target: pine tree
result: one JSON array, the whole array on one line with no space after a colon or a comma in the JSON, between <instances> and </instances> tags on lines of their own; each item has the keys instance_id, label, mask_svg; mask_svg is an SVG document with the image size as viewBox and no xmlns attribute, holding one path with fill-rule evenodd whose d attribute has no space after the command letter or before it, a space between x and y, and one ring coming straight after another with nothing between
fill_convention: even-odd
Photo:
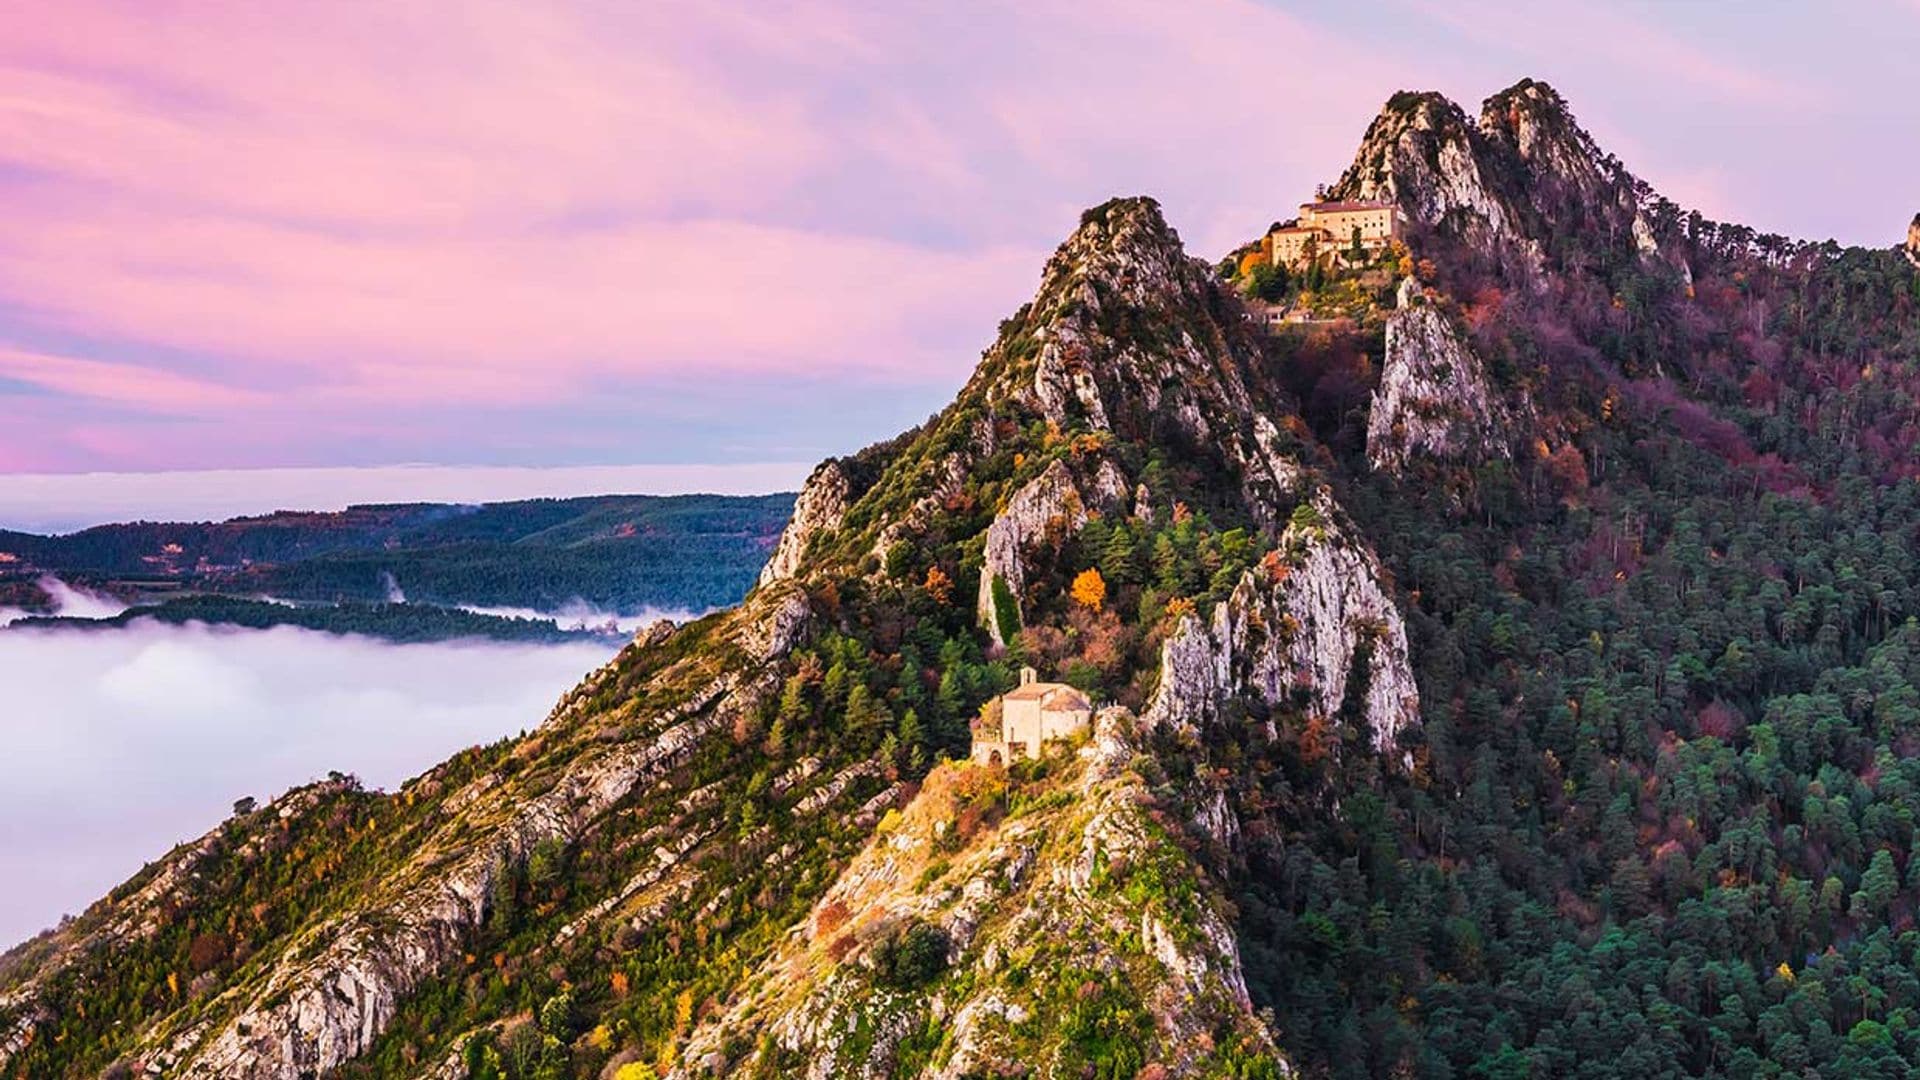
<instances>
[{"instance_id":1,"label":"pine tree","mask_svg":"<svg viewBox=\"0 0 1920 1080\"><path fill-rule=\"evenodd\" d=\"M1162 589L1176 593L1180 592L1180 556L1169 533L1162 532L1155 539L1152 555L1152 561L1156 582Z\"/></svg>"},{"instance_id":2,"label":"pine tree","mask_svg":"<svg viewBox=\"0 0 1920 1080\"><path fill-rule=\"evenodd\" d=\"M810 715L810 704L807 698L807 688L802 676L795 675L788 678L785 683L778 710L778 720L783 730L787 723L800 723Z\"/></svg>"},{"instance_id":3,"label":"pine tree","mask_svg":"<svg viewBox=\"0 0 1920 1080\"><path fill-rule=\"evenodd\" d=\"M1113 527L1100 556L1100 570L1105 578L1117 586L1138 583L1138 575L1136 550L1132 530L1123 524Z\"/></svg>"},{"instance_id":4,"label":"pine tree","mask_svg":"<svg viewBox=\"0 0 1920 1080\"><path fill-rule=\"evenodd\" d=\"M910 751L917 749L924 750L927 739L926 731L915 709L909 707L902 716L897 726L896 731L900 744Z\"/></svg>"}]
</instances>

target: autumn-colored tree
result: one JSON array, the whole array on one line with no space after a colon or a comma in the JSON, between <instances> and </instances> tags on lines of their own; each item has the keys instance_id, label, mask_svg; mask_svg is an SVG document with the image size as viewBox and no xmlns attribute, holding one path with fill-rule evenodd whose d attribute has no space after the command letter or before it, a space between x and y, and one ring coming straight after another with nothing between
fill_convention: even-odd
<instances>
[{"instance_id":1,"label":"autumn-colored tree","mask_svg":"<svg viewBox=\"0 0 1920 1080\"><path fill-rule=\"evenodd\" d=\"M1576 501L1587 489L1589 483L1587 463L1578 448L1571 442L1567 442L1547 457L1543 466L1564 498Z\"/></svg>"},{"instance_id":2,"label":"autumn-colored tree","mask_svg":"<svg viewBox=\"0 0 1920 1080\"><path fill-rule=\"evenodd\" d=\"M816 915L815 924L815 937L828 938L847 922L852 913L845 903L839 900L834 900L823 906Z\"/></svg>"},{"instance_id":3,"label":"autumn-colored tree","mask_svg":"<svg viewBox=\"0 0 1920 1080\"><path fill-rule=\"evenodd\" d=\"M1072 583L1071 592L1075 601L1090 609L1099 610L1104 602L1106 591L1106 584L1097 568L1089 568L1078 574Z\"/></svg>"},{"instance_id":4,"label":"autumn-colored tree","mask_svg":"<svg viewBox=\"0 0 1920 1080\"><path fill-rule=\"evenodd\" d=\"M1329 745L1328 725L1324 717L1316 714L1308 719L1301 732L1298 744L1300 757L1303 763L1310 766L1316 764L1326 756Z\"/></svg>"},{"instance_id":5,"label":"autumn-colored tree","mask_svg":"<svg viewBox=\"0 0 1920 1080\"><path fill-rule=\"evenodd\" d=\"M1269 261L1260 251L1256 249L1247 253L1240 261L1237 275L1243 278L1249 276L1264 262Z\"/></svg>"},{"instance_id":6,"label":"autumn-colored tree","mask_svg":"<svg viewBox=\"0 0 1920 1080\"><path fill-rule=\"evenodd\" d=\"M945 605L951 602L953 584L952 580L938 565L929 567L923 586L925 590L938 604Z\"/></svg>"},{"instance_id":7,"label":"autumn-colored tree","mask_svg":"<svg viewBox=\"0 0 1920 1080\"><path fill-rule=\"evenodd\" d=\"M1284 559L1279 549L1274 549L1267 552L1261 559L1261 566L1271 582L1277 584L1286 580L1291 573L1291 568Z\"/></svg>"}]
</instances>

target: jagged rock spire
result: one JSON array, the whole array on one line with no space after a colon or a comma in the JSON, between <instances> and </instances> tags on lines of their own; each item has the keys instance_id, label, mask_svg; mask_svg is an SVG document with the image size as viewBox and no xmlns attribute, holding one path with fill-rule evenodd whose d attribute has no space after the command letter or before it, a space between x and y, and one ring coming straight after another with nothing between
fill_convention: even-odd
<instances>
[{"instance_id":1,"label":"jagged rock spire","mask_svg":"<svg viewBox=\"0 0 1920 1080\"><path fill-rule=\"evenodd\" d=\"M1423 230L1482 250L1518 252L1537 269L1554 233L1583 224L1653 257L1660 249L1642 209L1652 192L1598 145L1578 123L1560 94L1542 81L1526 79L1486 99L1476 123L1454 102L1435 92L1403 92L1393 96L1370 126L1350 166L1330 192L1337 198L1392 200Z\"/></svg>"}]
</instances>

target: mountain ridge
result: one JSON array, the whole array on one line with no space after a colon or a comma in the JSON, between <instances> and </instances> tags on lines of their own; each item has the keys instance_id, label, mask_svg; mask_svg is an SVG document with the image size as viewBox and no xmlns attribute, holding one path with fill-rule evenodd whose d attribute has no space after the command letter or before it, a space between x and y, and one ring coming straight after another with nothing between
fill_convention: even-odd
<instances>
[{"instance_id":1,"label":"mountain ridge","mask_svg":"<svg viewBox=\"0 0 1920 1080\"><path fill-rule=\"evenodd\" d=\"M526 737L464 754L389 795L317 787L226 823L57 934L0 964L0 1071L133 1068L172 1075L979 1075L1698 1075L1822 1052L1860 1076L1913 1046L1919 996L1893 980L1877 1013L1794 995L1842 976L1818 951L1884 975L1907 905L1894 860L1905 828L1877 791L1908 776L1914 589L1917 282L1907 256L1787 242L1680 212L1599 151L1552 89L1529 79L1489 99L1477 121L1438 95L1395 95L1332 193L1394 201L1410 218L1402 249L1291 274L1279 296L1316 317L1269 332L1252 315L1256 241L1215 269L1189 256L1150 198L1116 199L1087 211L950 406L911 433L818 467L745 604L628 647ZM1070 750L1005 770L961 762L970 714L1012 683L1018 663L1041 666L1104 700L1092 733ZM1743 943L1716 927L1763 902L1788 912ZM190 879L194 893L176 914L143 918L145 898ZM1701 964L1721 964L1717 1012L1701 1004ZM1741 812L1704 812L1722 788ZM111 976L127 996L84 989Z\"/></svg>"}]
</instances>

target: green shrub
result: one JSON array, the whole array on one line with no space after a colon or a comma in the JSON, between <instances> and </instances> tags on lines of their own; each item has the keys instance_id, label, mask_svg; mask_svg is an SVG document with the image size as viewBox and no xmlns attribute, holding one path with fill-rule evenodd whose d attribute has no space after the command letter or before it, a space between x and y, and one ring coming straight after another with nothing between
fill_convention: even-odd
<instances>
[{"instance_id":1,"label":"green shrub","mask_svg":"<svg viewBox=\"0 0 1920 1080\"><path fill-rule=\"evenodd\" d=\"M950 941L948 934L938 926L925 923L915 923L882 944L876 956L878 981L899 990L913 990L927 985L946 971L948 963L947 957Z\"/></svg>"}]
</instances>

